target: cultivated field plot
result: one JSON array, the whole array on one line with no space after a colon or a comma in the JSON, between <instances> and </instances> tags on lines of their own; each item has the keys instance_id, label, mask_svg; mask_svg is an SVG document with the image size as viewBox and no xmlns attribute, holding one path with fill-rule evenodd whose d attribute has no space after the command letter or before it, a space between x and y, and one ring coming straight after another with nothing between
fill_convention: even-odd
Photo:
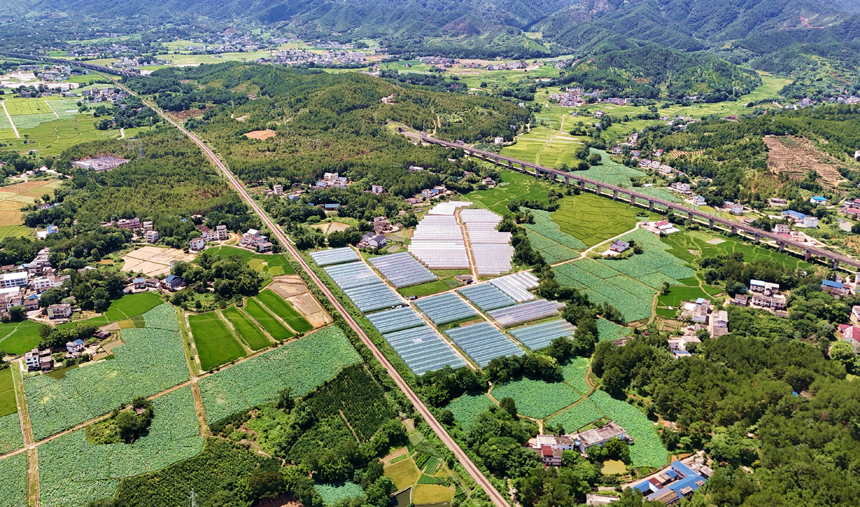
<instances>
[{"instance_id":1,"label":"cultivated field plot","mask_svg":"<svg viewBox=\"0 0 860 507\"><path fill-rule=\"evenodd\" d=\"M590 364L590 359L586 357L575 357L568 360L562 367L562 373L565 382L581 393L586 394L590 391L590 387L586 380L587 375Z\"/></svg>"},{"instance_id":2,"label":"cultivated field plot","mask_svg":"<svg viewBox=\"0 0 860 507\"><path fill-rule=\"evenodd\" d=\"M245 356L245 350L235 338L223 320L218 315L216 311L199 315L189 315L188 319L191 333L195 343L202 369L207 371L223 364Z\"/></svg>"},{"instance_id":3,"label":"cultivated field plot","mask_svg":"<svg viewBox=\"0 0 860 507\"><path fill-rule=\"evenodd\" d=\"M694 276L695 271L686 265L684 261L668 253L668 248L653 234L640 230L623 237L625 241L634 240L645 249L644 253L622 260L598 260L586 259L556 267L556 280L563 285L575 287L586 292L591 301L598 303L607 302L617 307L622 313L626 321L630 322L650 317L653 297L661 289L664 282L674 285L683 285L680 280Z\"/></svg>"},{"instance_id":4,"label":"cultivated field plot","mask_svg":"<svg viewBox=\"0 0 860 507\"><path fill-rule=\"evenodd\" d=\"M415 304L435 325L441 325L473 317L477 315L474 310L455 294L450 293L423 299L415 300Z\"/></svg>"},{"instance_id":5,"label":"cultivated field plot","mask_svg":"<svg viewBox=\"0 0 860 507\"><path fill-rule=\"evenodd\" d=\"M588 247L594 246L602 242L631 230L639 220L644 220L646 215L655 217L659 215L648 215L647 211L636 209L625 203L617 202L611 199L597 196L589 193L583 193L576 196L565 197L559 201L560 207L552 215L553 221L559 225L561 231L578 239Z\"/></svg>"},{"instance_id":6,"label":"cultivated field plot","mask_svg":"<svg viewBox=\"0 0 860 507\"><path fill-rule=\"evenodd\" d=\"M4 105L10 116L26 115L47 114L53 115L53 112L44 99L37 99L13 98L6 100Z\"/></svg>"},{"instance_id":7,"label":"cultivated field plot","mask_svg":"<svg viewBox=\"0 0 860 507\"><path fill-rule=\"evenodd\" d=\"M470 269L469 261L461 228L453 214L454 209L450 208L451 214L438 215L428 214L419 222L411 239L408 251L422 263L431 269Z\"/></svg>"},{"instance_id":8,"label":"cultivated field plot","mask_svg":"<svg viewBox=\"0 0 860 507\"><path fill-rule=\"evenodd\" d=\"M374 313L367 316L367 318L374 327L382 334L384 334L420 326L424 325L424 321L418 316L412 308L408 307L401 308Z\"/></svg>"},{"instance_id":9,"label":"cultivated field plot","mask_svg":"<svg viewBox=\"0 0 860 507\"><path fill-rule=\"evenodd\" d=\"M454 342L460 348L482 368L487 366L492 359L504 356L522 356L526 352L489 323L483 322L470 326L451 329L445 332Z\"/></svg>"},{"instance_id":10,"label":"cultivated field plot","mask_svg":"<svg viewBox=\"0 0 860 507\"><path fill-rule=\"evenodd\" d=\"M12 367L0 371L0 417L1 417L17 413L17 405L12 375Z\"/></svg>"},{"instance_id":11,"label":"cultivated field plot","mask_svg":"<svg viewBox=\"0 0 860 507\"><path fill-rule=\"evenodd\" d=\"M114 496L121 479L161 469L179 461L191 458L202 450L204 440L201 435L191 388L187 386L153 400L154 417L148 433L131 444L92 445L87 442L85 430L80 430L61 436L39 448L40 500L44 506L82 506L93 500Z\"/></svg>"},{"instance_id":12,"label":"cultivated field plot","mask_svg":"<svg viewBox=\"0 0 860 507\"><path fill-rule=\"evenodd\" d=\"M561 231L559 225L552 220L552 213L542 210L530 210L534 218L534 224L521 224L527 231L527 235L533 248L537 249L542 255L547 263L553 264L577 258L580 251L585 249L586 245L578 239Z\"/></svg>"},{"instance_id":13,"label":"cultivated field plot","mask_svg":"<svg viewBox=\"0 0 860 507\"><path fill-rule=\"evenodd\" d=\"M551 187L547 182L519 172L502 169L500 173L501 182L495 187L485 190L475 191L468 194L470 200L480 203L490 210L500 214L510 213L506 206L513 200L548 202L548 191Z\"/></svg>"},{"instance_id":14,"label":"cultivated field plot","mask_svg":"<svg viewBox=\"0 0 860 507\"><path fill-rule=\"evenodd\" d=\"M45 374L25 379L24 383L34 435L37 441L92 418L106 413L118 406L130 402L135 396L150 396L190 379L175 313L170 305L160 305L143 316L148 327L124 329L121 333L124 344L112 350L116 359L87 364L79 368L68 371L64 379L55 379ZM98 395L93 394L93 386L98 386Z\"/></svg>"},{"instance_id":15,"label":"cultivated field plot","mask_svg":"<svg viewBox=\"0 0 860 507\"><path fill-rule=\"evenodd\" d=\"M161 297L158 293L152 292L144 292L136 294L126 295L116 300L112 301L110 306L104 315L109 322L113 322L133 317L145 313L154 308L162 303Z\"/></svg>"},{"instance_id":16,"label":"cultivated field plot","mask_svg":"<svg viewBox=\"0 0 860 507\"><path fill-rule=\"evenodd\" d=\"M609 341L619 339L632 334L632 330L625 327L604 319L597 319L597 324L600 341Z\"/></svg>"},{"instance_id":17,"label":"cultivated field plot","mask_svg":"<svg viewBox=\"0 0 860 507\"><path fill-rule=\"evenodd\" d=\"M319 266L326 266L343 263L359 261L360 259L359 255L352 249L348 247L338 248L313 252L309 254Z\"/></svg>"},{"instance_id":18,"label":"cultivated field plot","mask_svg":"<svg viewBox=\"0 0 860 507\"><path fill-rule=\"evenodd\" d=\"M517 410L520 414L535 418L544 418L571 405L582 398L582 394L578 392L563 382L552 382L540 381L524 378L519 380L502 384L494 387L491 392L492 396L498 400L508 397L513 398L516 402Z\"/></svg>"},{"instance_id":19,"label":"cultivated field plot","mask_svg":"<svg viewBox=\"0 0 860 507\"><path fill-rule=\"evenodd\" d=\"M22 453L15 456L0 460L0 491L0 506L5 507L18 507L28 505L28 458L27 453Z\"/></svg>"},{"instance_id":20,"label":"cultivated field plot","mask_svg":"<svg viewBox=\"0 0 860 507\"><path fill-rule=\"evenodd\" d=\"M585 171L579 171L575 172L576 175L606 183L627 188L633 188L632 178L645 176L645 173L637 169L631 168L619 163L612 161L608 153L604 151L592 149L591 152L601 156L601 164L593 167ZM651 187L649 188L636 188L642 193L671 202L681 203L681 201L676 194L664 188Z\"/></svg>"},{"instance_id":21,"label":"cultivated field plot","mask_svg":"<svg viewBox=\"0 0 860 507\"><path fill-rule=\"evenodd\" d=\"M552 321L519 328L511 331L510 332L517 340L531 350L536 351L549 346L553 340L563 337L572 337L577 328L565 320L560 319Z\"/></svg>"},{"instance_id":22,"label":"cultivated field plot","mask_svg":"<svg viewBox=\"0 0 860 507\"><path fill-rule=\"evenodd\" d=\"M590 398L605 415L616 422L624 428L630 436L634 438L635 443L631 448L631 459L634 466L646 466L658 468L667 464L669 455L655 429L654 423L649 420L644 413L631 404L613 398L603 391L597 391Z\"/></svg>"},{"instance_id":23,"label":"cultivated field plot","mask_svg":"<svg viewBox=\"0 0 860 507\"><path fill-rule=\"evenodd\" d=\"M24 443L19 416L16 412L0 417L0 454L5 454L23 447Z\"/></svg>"},{"instance_id":24,"label":"cultivated field plot","mask_svg":"<svg viewBox=\"0 0 860 507\"><path fill-rule=\"evenodd\" d=\"M247 315L236 307L230 307L222 311L223 316L230 322L235 329L238 336L253 350L258 350L272 345L272 343L260 329L257 325L253 323Z\"/></svg>"},{"instance_id":25,"label":"cultivated field plot","mask_svg":"<svg viewBox=\"0 0 860 507\"><path fill-rule=\"evenodd\" d=\"M192 262L195 258L195 254L187 254L181 250L176 249L162 248L151 246L145 246L128 253L122 258L124 262L122 270L132 272L141 272L148 276L169 275L171 263L178 261Z\"/></svg>"},{"instance_id":26,"label":"cultivated field plot","mask_svg":"<svg viewBox=\"0 0 860 507\"><path fill-rule=\"evenodd\" d=\"M447 365L455 369L466 365L465 361L440 337L428 325L407 329L382 335L415 375L421 375L429 371L435 371Z\"/></svg>"},{"instance_id":27,"label":"cultivated field plot","mask_svg":"<svg viewBox=\"0 0 860 507\"><path fill-rule=\"evenodd\" d=\"M404 252L370 259L370 262L386 278L396 287L399 288L437 280L437 277L408 253Z\"/></svg>"},{"instance_id":28,"label":"cultivated field plot","mask_svg":"<svg viewBox=\"0 0 860 507\"><path fill-rule=\"evenodd\" d=\"M799 269L814 272L819 268L803 260L780 252L774 249L747 243L733 238L718 236L702 231L686 231L682 234L678 233L667 236L660 241L672 248L667 251L678 258L694 264L698 259L706 257L716 257L739 252L743 254L745 263L764 259L774 261L792 269ZM715 239L721 239L719 243L711 242Z\"/></svg>"},{"instance_id":29,"label":"cultivated field plot","mask_svg":"<svg viewBox=\"0 0 860 507\"><path fill-rule=\"evenodd\" d=\"M8 323L4 324L0 323L0 350L4 350L8 353L18 355L23 354L37 346L41 339L39 332L39 323L30 320L26 320L19 323Z\"/></svg>"},{"instance_id":30,"label":"cultivated field plot","mask_svg":"<svg viewBox=\"0 0 860 507\"><path fill-rule=\"evenodd\" d=\"M539 280L534 274L527 272L521 272L494 279L489 282L519 303L535 299L535 296L528 291L539 287Z\"/></svg>"},{"instance_id":31,"label":"cultivated field plot","mask_svg":"<svg viewBox=\"0 0 860 507\"><path fill-rule=\"evenodd\" d=\"M562 424L566 433L575 432L581 428L590 424L605 416L605 415L590 398L584 400L570 408L549 419L548 423L552 425Z\"/></svg>"},{"instance_id":32,"label":"cultivated field plot","mask_svg":"<svg viewBox=\"0 0 860 507\"><path fill-rule=\"evenodd\" d=\"M514 305L516 301L494 285L489 283L484 284L469 286L459 289L459 292L482 311L487 311Z\"/></svg>"},{"instance_id":33,"label":"cultivated field plot","mask_svg":"<svg viewBox=\"0 0 860 507\"><path fill-rule=\"evenodd\" d=\"M330 326L302 338L201 379L199 383L208 422L213 423L236 412L248 409L259 404L273 402L284 387L290 387L294 396L301 396L334 377L344 368L362 360L340 328Z\"/></svg>"},{"instance_id":34,"label":"cultivated field plot","mask_svg":"<svg viewBox=\"0 0 860 507\"><path fill-rule=\"evenodd\" d=\"M324 483L314 484L314 488L319 494L323 501L324 506L334 505L343 500L365 496L365 493L361 486L349 481L343 483L331 484Z\"/></svg>"},{"instance_id":35,"label":"cultivated field plot","mask_svg":"<svg viewBox=\"0 0 860 507\"><path fill-rule=\"evenodd\" d=\"M549 301L541 299L512 306L488 312L488 315L503 327L507 327L522 323L529 322L546 318L556 316L565 305L554 301Z\"/></svg>"},{"instance_id":36,"label":"cultivated field plot","mask_svg":"<svg viewBox=\"0 0 860 507\"><path fill-rule=\"evenodd\" d=\"M398 305L404 301L386 284L380 281L377 283L345 290L344 292L357 308L363 313L369 312Z\"/></svg>"},{"instance_id":37,"label":"cultivated field plot","mask_svg":"<svg viewBox=\"0 0 860 507\"><path fill-rule=\"evenodd\" d=\"M301 314L279 295L268 289L261 291L257 297L270 311L282 319L291 329L297 333L304 333L313 329L313 327Z\"/></svg>"},{"instance_id":38,"label":"cultivated field plot","mask_svg":"<svg viewBox=\"0 0 860 507\"><path fill-rule=\"evenodd\" d=\"M495 405L492 400L483 394L471 395L465 394L460 397L450 402L445 408L452 412L456 421L459 421L462 427L467 430L472 422L479 416Z\"/></svg>"},{"instance_id":39,"label":"cultivated field plot","mask_svg":"<svg viewBox=\"0 0 860 507\"><path fill-rule=\"evenodd\" d=\"M279 341L291 338L295 335L276 318L268 312L258 300L254 298L248 298L246 301L245 311L265 329L274 340Z\"/></svg>"},{"instance_id":40,"label":"cultivated field plot","mask_svg":"<svg viewBox=\"0 0 860 507\"><path fill-rule=\"evenodd\" d=\"M222 257L238 256L248 263L249 266L260 274L264 282L273 277L278 276L295 274L295 271L284 254L261 254L255 253L243 248L228 246L221 246L219 247L209 248L201 255L216 255Z\"/></svg>"}]
</instances>

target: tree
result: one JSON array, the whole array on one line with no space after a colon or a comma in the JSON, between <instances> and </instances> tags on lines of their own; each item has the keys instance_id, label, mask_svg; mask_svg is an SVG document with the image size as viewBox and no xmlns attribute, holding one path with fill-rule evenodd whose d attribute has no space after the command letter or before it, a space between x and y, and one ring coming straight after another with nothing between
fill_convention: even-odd
<instances>
[{"instance_id":1,"label":"tree","mask_svg":"<svg viewBox=\"0 0 860 507\"><path fill-rule=\"evenodd\" d=\"M849 372L854 370L855 358L854 349L850 343L843 341L838 341L831 345L829 353L831 360L841 363Z\"/></svg>"},{"instance_id":2,"label":"tree","mask_svg":"<svg viewBox=\"0 0 860 507\"><path fill-rule=\"evenodd\" d=\"M509 397L506 397L500 400L500 407L505 411L511 415L511 416L516 417L518 413L517 410L516 403L514 399Z\"/></svg>"},{"instance_id":3,"label":"tree","mask_svg":"<svg viewBox=\"0 0 860 507\"><path fill-rule=\"evenodd\" d=\"M291 410L294 406L295 402L291 395L291 387L286 387L280 391L277 404L277 408L282 410L287 411Z\"/></svg>"}]
</instances>

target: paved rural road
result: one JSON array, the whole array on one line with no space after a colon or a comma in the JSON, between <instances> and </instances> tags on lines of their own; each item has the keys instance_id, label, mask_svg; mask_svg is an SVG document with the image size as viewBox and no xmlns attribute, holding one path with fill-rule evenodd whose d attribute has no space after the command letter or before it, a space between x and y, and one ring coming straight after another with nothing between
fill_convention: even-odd
<instances>
[{"instance_id":1,"label":"paved rural road","mask_svg":"<svg viewBox=\"0 0 860 507\"><path fill-rule=\"evenodd\" d=\"M298 253L281 228L271 220L245 189L243 185L209 147L202 140L165 114L153 104L141 98L145 104L197 144L204 153L223 174L234 188L246 202L258 215L280 242L300 264L314 282L387 371L389 375L414 405L419 413L448 448L452 451L475 482L482 487L488 496L497 507L508 507L509 503L502 494L495 489L488 479L434 417L428 408L406 382L334 295ZM117 82L117 84L131 94L137 96L134 92Z\"/></svg>"}]
</instances>

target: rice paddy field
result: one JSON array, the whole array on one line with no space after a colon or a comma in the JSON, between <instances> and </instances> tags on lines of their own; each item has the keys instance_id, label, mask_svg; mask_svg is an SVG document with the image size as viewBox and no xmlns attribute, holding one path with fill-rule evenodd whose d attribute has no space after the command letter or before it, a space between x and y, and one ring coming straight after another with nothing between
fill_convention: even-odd
<instances>
[{"instance_id":1,"label":"rice paddy field","mask_svg":"<svg viewBox=\"0 0 860 507\"><path fill-rule=\"evenodd\" d=\"M801 259L778 251L772 248L758 246L730 237L715 235L705 231L686 231L682 233L672 234L661 239L669 248L669 253L687 262L693 263L702 258L730 254L738 252L743 253L745 262L753 262L759 260L772 260L793 269L800 269L813 272L821 268Z\"/></svg>"},{"instance_id":2,"label":"rice paddy field","mask_svg":"<svg viewBox=\"0 0 860 507\"><path fill-rule=\"evenodd\" d=\"M246 303L245 310L274 340L279 341L293 337L295 334L286 327L276 318L270 314L256 298L247 298Z\"/></svg>"},{"instance_id":3,"label":"rice paddy field","mask_svg":"<svg viewBox=\"0 0 860 507\"><path fill-rule=\"evenodd\" d=\"M559 201L560 205L559 209L552 213L552 220L558 225L561 232L569 235L581 241L586 247L590 247L631 230L648 213L624 203L614 201L607 198L588 193L583 193L579 195L566 197Z\"/></svg>"},{"instance_id":4,"label":"rice paddy field","mask_svg":"<svg viewBox=\"0 0 860 507\"><path fill-rule=\"evenodd\" d=\"M188 320L191 332L196 346L202 370L208 370L245 356L245 350L215 311L205 314L188 316Z\"/></svg>"},{"instance_id":5,"label":"rice paddy field","mask_svg":"<svg viewBox=\"0 0 860 507\"><path fill-rule=\"evenodd\" d=\"M0 349L10 354L20 355L34 348L41 340L39 333L40 324L36 322L27 320L19 323L12 323L0 324Z\"/></svg>"},{"instance_id":6,"label":"rice paddy field","mask_svg":"<svg viewBox=\"0 0 860 507\"><path fill-rule=\"evenodd\" d=\"M253 323L247 315L236 307L230 307L222 311L223 316L231 323L239 337L253 350L258 350L272 345L272 343L256 324Z\"/></svg>"},{"instance_id":7,"label":"rice paddy field","mask_svg":"<svg viewBox=\"0 0 860 507\"><path fill-rule=\"evenodd\" d=\"M496 187L472 192L466 195L466 199L479 204L483 207L502 215L510 213L507 207L508 203L513 200L531 200L543 202L548 201L548 191L551 187L545 182L537 179L532 176L515 171L505 170L500 170L500 182Z\"/></svg>"},{"instance_id":8,"label":"rice paddy field","mask_svg":"<svg viewBox=\"0 0 860 507\"><path fill-rule=\"evenodd\" d=\"M667 252L668 248L653 234L640 229L623 237L625 241L634 240L645 249L643 253L624 260L604 260L586 259L555 267L556 279L560 284L574 287L585 292L593 302L600 303L607 302L617 307L628 322L650 318L653 299L665 281L672 285L683 285L680 280L694 276L695 271L683 261Z\"/></svg>"}]
</instances>

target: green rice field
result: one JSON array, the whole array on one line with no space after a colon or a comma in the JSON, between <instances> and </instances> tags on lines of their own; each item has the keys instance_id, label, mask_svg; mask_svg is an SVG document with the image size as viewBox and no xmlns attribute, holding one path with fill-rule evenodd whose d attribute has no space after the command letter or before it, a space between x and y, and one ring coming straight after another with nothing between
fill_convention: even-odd
<instances>
[{"instance_id":1,"label":"green rice field","mask_svg":"<svg viewBox=\"0 0 860 507\"><path fill-rule=\"evenodd\" d=\"M38 345L41 340L39 333L40 324L36 322L27 320L19 323L14 323L0 324L0 349L10 354L20 355L31 350Z\"/></svg>"},{"instance_id":2,"label":"green rice field","mask_svg":"<svg viewBox=\"0 0 860 507\"><path fill-rule=\"evenodd\" d=\"M235 307L230 307L221 312L234 327L240 338L253 350L258 350L272 345L272 343L260 329L249 318L244 312Z\"/></svg>"},{"instance_id":3,"label":"green rice field","mask_svg":"<svg viewBox=\"0 0 860 507\"><path fill-rule=\"evenodd\" d=\"M286 301L279 295L268 289L259 293L257 297L268 309L283 319L286 324L297 333L304 333L314 328L307 320Z\"/></svg>"},{"instance_id":4,"label":"green rice field","mask_svg":"<svg viewBox=\"0 0 860 507\"><path fill-rule=\"evenodd\" d=\"M190 315L188 319L191 332L195 342L202 369L209 370L226 363L245 356L245 351L215 311L200 315Z\"/></svg>"},{"instance_id":5,"label":"green rice field","mask_svg":"<svg viewBox=\"0 0 860 507\"><path fill-rule=\"evenodd\" d=\"M559 226L560 231L580 240L586 247L590 247L631 230L639 220L636 215L642 216L643 211L626 204L585 192L575 196L566 197L559 201L560 207L552 215L552 220Z\"/></svg>"},{"instance_id":6,"label":"green rice field","mask_svg":"<svg viewBox=\"0 0 860 507\"><path fill-rule=\"evenodd\" d=\"M109 322L117 321L143 314L158 305L162 303L161 296L155 292L144 292L136 294L126 295L119 299L113 301L105 314Z\"/></svg>"},{"instance_id":7,"label":"green rice field","mask_svg":"<svg viewBox=\"0 0 860 507\"><path fill-rule=\"evenodd\" d=\"M268 332L271 337L277 341L285 340L294 336L295 334L288 329L277 319L268 312L260 303L256 298L248 298L246 301L245 311L252 317Z\"/></svg>"},{"instance_id":8,"label":"green rice field","mask_svg":"<svg viewBox=\"0 0 860 507\"><path fill-rule=\"evenodd\" d=\"M486 208L499 214L509 213L507 206L511 200L529 200L547 202L548 196L549 184L532 176L515 171L505 170L500 170L500 183L496 187L485 190L474 191L466 195L468 200L475 202Z\"/></svg>"}]
</instances>

